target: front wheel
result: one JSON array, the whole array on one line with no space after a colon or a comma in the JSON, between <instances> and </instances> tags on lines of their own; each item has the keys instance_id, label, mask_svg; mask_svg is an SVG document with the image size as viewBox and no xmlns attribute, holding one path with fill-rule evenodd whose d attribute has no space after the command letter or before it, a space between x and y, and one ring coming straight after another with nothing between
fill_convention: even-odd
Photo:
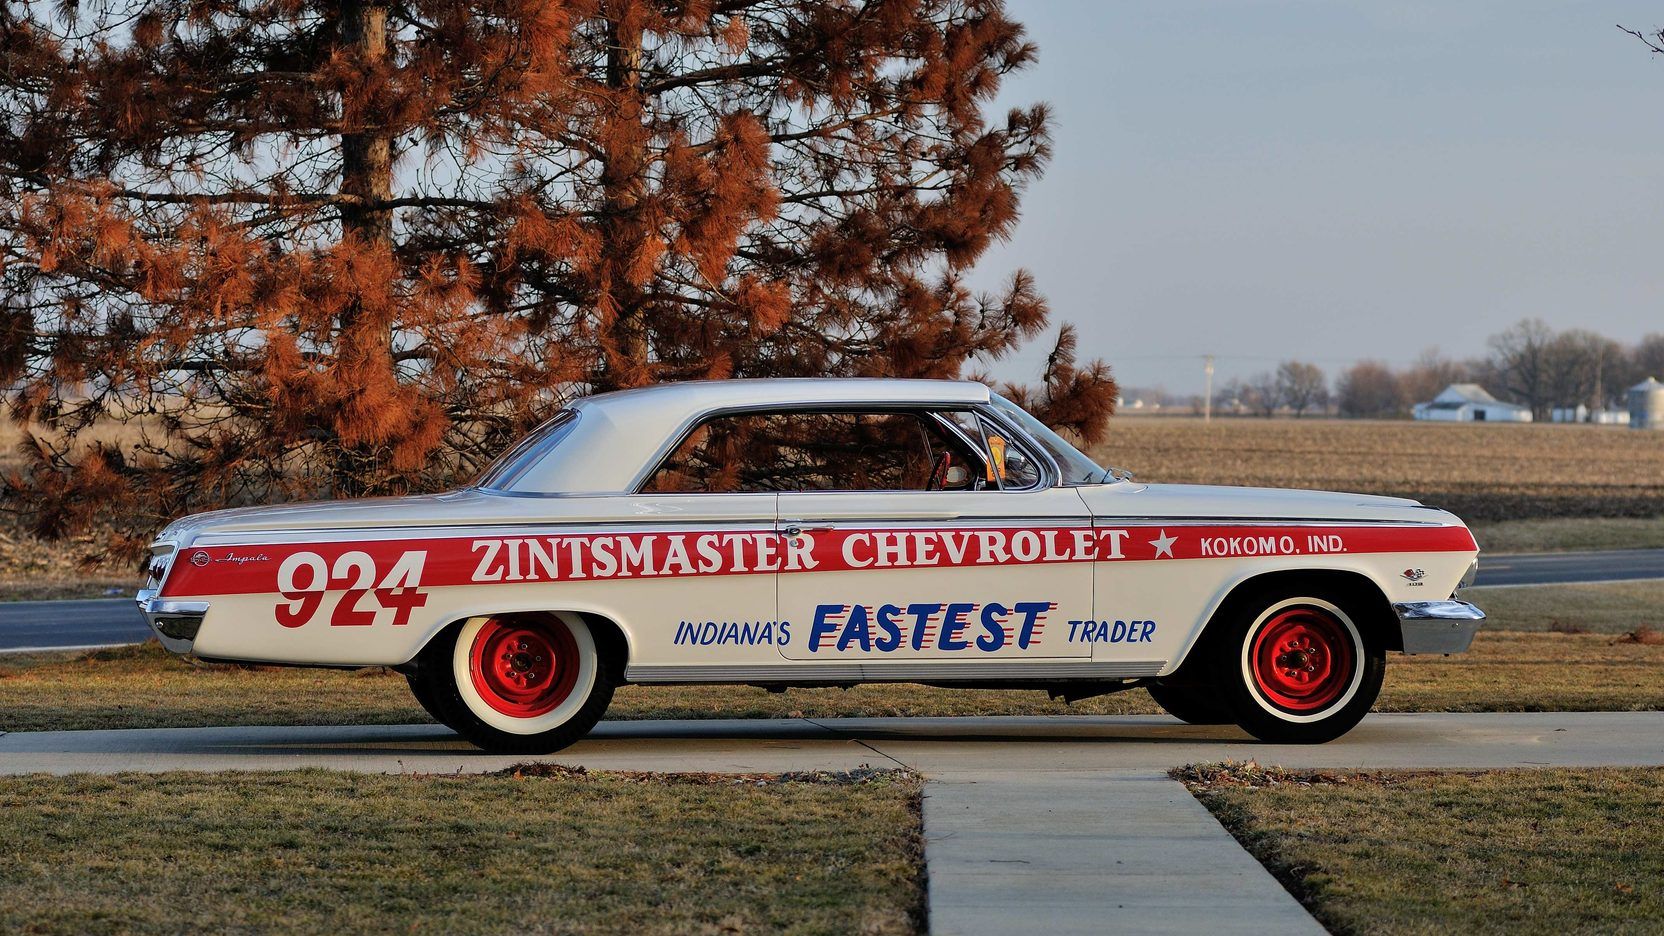
<instances>
[{"instance_id":1,"label":"front wheel","mask_svg":"<svg viewBox=\"0 0 1664 936\"><path fill-rule=\"evenodd\" d=\"M587 624L579 615L561 612L478 617L465 622L448 642L432 647L431 665L417 670L444 722L477 747L496 753L548 754L574 743L596 725L610 703L615 684Z\"/></svg>"},{"instance_id":2,"label":"front wheel","mask_svg":"<svg viewBox=\"0 0 1664 936\"><path fill-rule=\"evenodd\" d=\"M1212 649L1213 681L1220 699L1238 725L1262 741L1281 743L1323 743L1344 735L1366 715L1380 692L1385 668L1385 646L1378 631L1360 625L1361 611L1352 596L1321 590L1302 590L1294 592L1267 593L1237 605L1240 611L1221 623L1227 625Z\"/></svg>"}]
</instances>

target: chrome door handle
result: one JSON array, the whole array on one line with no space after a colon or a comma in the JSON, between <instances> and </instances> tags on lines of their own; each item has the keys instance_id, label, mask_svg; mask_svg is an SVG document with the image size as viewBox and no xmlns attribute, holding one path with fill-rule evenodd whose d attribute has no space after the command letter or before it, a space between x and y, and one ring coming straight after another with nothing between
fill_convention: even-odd
<instances>
[{"instance_id":1,"label":"chrome door handle","mask_svg":"<svg viewBox=\"0 0 1664 936\"><path fill-rule=\"evenodd\" d=\"M806 532L827 532L836 529L835 525L829 523L813 524L798 522L790 522L779 533L788 538L795 538Z\"/></svg>"}]
</instances>

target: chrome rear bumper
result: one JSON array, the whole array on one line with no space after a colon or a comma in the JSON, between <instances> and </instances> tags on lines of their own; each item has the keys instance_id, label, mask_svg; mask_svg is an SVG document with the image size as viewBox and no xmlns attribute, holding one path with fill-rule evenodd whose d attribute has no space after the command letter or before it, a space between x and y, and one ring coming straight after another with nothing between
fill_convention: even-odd
<instances>
[{"instance_id":1,"label":"chrome rear bumper","mask_svg":"<svg viewBox=\"0 0 1664 936\"><path fill-rule=\"evenodd\" d=\"M1475 634L1486 617L1483 611L1470 603L1454 599L1436 601L1422 601L1395 603L1393 607L1400 621L1404 652L1408 654L1448 654L1465 652L1470 646Z\"/></svg>"},{"instance_id":2,"label":"chrome rear bumper","mask_svg":"<svg viewBox=\"0 0 1664 936\"><path fill-rule=\"evenodd\" d=\"M138 592L135 600L152 630L165 648L174 653L187 654L191 652L194 641L209 607L209 603L201 601L184 601L156 597L154 589L143 589Z\"/></svg>"}]
</instances>

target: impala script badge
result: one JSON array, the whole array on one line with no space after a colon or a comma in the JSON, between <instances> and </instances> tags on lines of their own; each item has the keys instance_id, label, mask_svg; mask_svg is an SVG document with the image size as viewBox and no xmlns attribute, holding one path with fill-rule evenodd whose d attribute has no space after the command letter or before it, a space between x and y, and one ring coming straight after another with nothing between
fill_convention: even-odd
<instances>
[{"instance_id":1,"label":"impala script badge","mask_svg":"<svg viewBox=\"0 0 1664 936\"><path fill-rule=\"evenodd\" d=\"M213 561L220 563L233 563L239 565L257 562L267 562L271 560L266 554L261 553L256 555L244 555L228 554ZM197 561L193 555L193 562Z\"/></svg>"}]
</instances>

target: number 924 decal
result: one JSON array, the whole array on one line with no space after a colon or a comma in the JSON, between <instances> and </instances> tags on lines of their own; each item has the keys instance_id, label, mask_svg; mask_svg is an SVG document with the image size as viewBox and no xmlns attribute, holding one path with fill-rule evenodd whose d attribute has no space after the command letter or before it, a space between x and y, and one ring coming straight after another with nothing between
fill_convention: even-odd
<instances>
[{"instance_id":1,"label":"number 924 decal","mask_svg":"<svg viewBox=\"0 0 1664 936\"><path fill-rule=\"evenodd\" d=\"M330 625L335 626L368 626L374 624L379 610L392 610L391 624L399 626L408 624L413 611L426 605L427 593L419 588L427 551L404 551L385 573L380 573L372 556L364 551L348 551L337 556L332 565L317 553L301 551L284 558L277 574L277 590L284 600L275 605L275 621L285 628L298 628L310 622L318 612L328 591L341 591L330 613Z\"/></svg>"}]
</instances>

